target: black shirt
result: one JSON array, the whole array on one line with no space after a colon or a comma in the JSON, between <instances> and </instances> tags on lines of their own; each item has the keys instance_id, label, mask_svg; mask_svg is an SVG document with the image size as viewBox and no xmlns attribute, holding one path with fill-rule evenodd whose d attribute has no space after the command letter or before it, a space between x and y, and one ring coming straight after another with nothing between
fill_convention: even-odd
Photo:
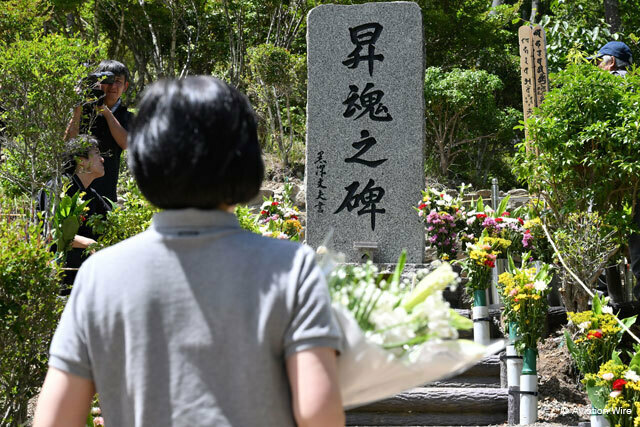
<instances>
[{"instance_id":1,"label":"black shirt","mask_svg":"<svg viewBox=\"0 0 640 427\"><path fill-rule=\"evenodd\" d=\"M95 115L94 105L88 105L83 112L83 120L81 128L81 133L88 133L97 138L99 143L99 149L104 159L104 165L105 175L93 181L90 187L94 189L103 197L105 197L114 202L117 202L117 184L119 175L120 159L123 149L117 144L110 131L107 122L103 115ZM123 128L128 131L133 114L121 103L113 114ZM91 128L87 130L90 117L94 119Z\"/></svg>"},{"instance_id":2,"label":"black shirt","mask_svg":"<svg viewBox=\"0 0 640 427\"><path fill-rule=\"evenodd\" d=\"M86 225L86 220L96 214L106 215L107 212L111 210L111 205L101 197L93 187L85 188L76 174L71 177L71 184L66 192L67 196L71 197L78 191L85 192L83 199L88 202L87 206L88 210L85 215L76 234L96 240L99 236L94 233L92 228ZM65 266L71 268L78 268L87 258L84 248L71 248L67 254L66 259ZM38 210L49 211L51 200L45 191L41 191L38 198ZM77 271L67 271L64 277L64 283L68 285L72 285ZM50 188L52 186L46 185Z\"/></svg>"}]
</instances>

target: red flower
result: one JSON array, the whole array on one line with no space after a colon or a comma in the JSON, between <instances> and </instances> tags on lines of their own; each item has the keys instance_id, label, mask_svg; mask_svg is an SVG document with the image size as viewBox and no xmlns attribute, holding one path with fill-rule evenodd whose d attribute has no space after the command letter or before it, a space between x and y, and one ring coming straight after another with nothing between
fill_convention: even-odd
<instances>
[{"instance_id":1,"label":"red flower","mask_svg":"<svg viewBox=\"0 0 640 427\"><path fill-rule=\"evenodd\" d=\"M502 213L501 216L510 216L510 213L507 211L506 211Z\"/></svg>"},{"instance_id":2,"label":"red flower","mask_svg":"<svg viewBox=\"0 0 640 427\"><path fill-rule=\"evenodd\" d=\"M476 214L477 219L484 219L488 216L486 214L480 213L481 214Z\"/></svg>"},{"instance_id":3,"label":"red flower","mask_svg":"<svg viewBox=\"0 0 640 427\"><path fill-rule=\"evenodd\" d=\"M499 223L503 222L503 218L499 217L494 220L498 223Z\"/></svg>"},{"instance_id":4,"label":"red flower","mask_svg":"<svg viewBox=\"0 0 640 427\"><path fill-rule=\"evenodd\" d=\"M598 330L594 330L596 331L589 331L589 333L587 335L587 339L600 338L604 337L603 336L602 332Z\"/></svg>"},{"instance_id":5,"label":"red flower","mask_svg":"<svg viewBox=\"0 0 640 427\"><path fill-rule=\"evenodd\" d=\"M278 206L280 204L276 201L275 201L270 205L274 206Z\"/></svg>"},{"instance_id":6,"label":"red flower","mask_svg":"<svg viewBox=\"0 0 640 427\"><path fill-rule=\"evenodd\" d=\"M87 218L84 216L80 216L80 220L81 222L85 222Z\"/></svg>"},{"instance_id":7,"label":"red flower","mask_svg":"<svg viewBox=\"0 0 640 427\"><path fill-rule=\"evenodd\" d=\"M614 381L612 385L613 390L616 390L621 391L626 383L628 382L622 379L618 379Z\"/></svg>"},{"instance_id":8,"label":"red flower","mask_svg":"<svg viewBox=\"0 0 640 427\"><path fill-rule=\"evenodd\" d=\"M298 220L298 217L294 215L291 215L290 219L291 217L291 219Z\"/></svg>"},{"instance_id":9,"label":"red flower","mask_svg":"<svg viewBox=\"0 0 640 427\"><path fill-rule=\"evenodd\" d=\"M427 206L426 205L425 203L421 203L418 207L421 211L423 209Z\"/></svg>"},{"instance_id":10,"label":"red flower","mask_svg":"<svg viewBox=\"0 0 640 427\"><path fill-rule=\"evenodd\" d=\"M517 219L520 224L523 225L524 225L524 220L522 218L518 217Z\"/></svg>"},{"instance_id":11,"label":"red flower","mask_svg":"<svg viewBox=\"0 0 640 427\"><path fill-rule=\"evenodd\" d=\"M484 264L487 266L491 268L495 267L495 262L492 260L486 260L485 259Z\"/></svg>"},{"instance_id":12,"label":"red flower","mask_svg":"<svg viewBox=\"0 0 640 427\"><path fill-rule=\"evenodd\" d=\"M269 213L267 212L269 211L263 210L259 213L261 213L261 215L265 215Z\"/></svg>"}]
</instances>

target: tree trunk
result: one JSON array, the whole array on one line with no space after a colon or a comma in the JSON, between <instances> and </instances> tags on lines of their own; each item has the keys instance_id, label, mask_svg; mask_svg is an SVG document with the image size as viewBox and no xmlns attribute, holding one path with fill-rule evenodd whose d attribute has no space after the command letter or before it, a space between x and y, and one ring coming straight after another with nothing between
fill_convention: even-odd
<instances>
[{"instance_id":1,"label":"tree trunk","mask_svg":"<svg viewBox=\"0 0 640 427\"><path fill-rule=\"evenodd\" d=\"M540 0L532 0L531 7L531 15L529 20L531 23L535 23L540 5Z\"/></svg>"},{"instance_id":2,"label":"tree trunk","mask_svg":"<svg viewBox=\"0 0 640 427\"><path fill-rule=\"evenodd\" d=\"M619 4L618 0L604 0L605 19L606 23L610 25L611 33L615 33L619 31L621 26L621 21L619 13Z\"/></svg>"}]
</instances>

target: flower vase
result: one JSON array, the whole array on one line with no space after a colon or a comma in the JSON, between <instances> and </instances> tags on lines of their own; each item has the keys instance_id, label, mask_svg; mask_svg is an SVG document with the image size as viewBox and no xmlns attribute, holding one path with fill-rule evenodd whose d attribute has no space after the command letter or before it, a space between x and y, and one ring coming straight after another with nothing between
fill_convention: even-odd
<instances>
[{"instance_id":1,"label":"flower vase","mask_svg":"<svg viewBox=\"0 0 640 427\"><path fill-rule=\"evenodd\" d=\"M591 427L609 427L610 425L606 418L602 415L602 411L599 410L592 405L592 407L590 419L590 423Z\"/></svg>"},{"instance_id":2,"label":"flower vase","mask_svg":"<svg viewBox=\"0 0 640 427\"><path fill-rule=\"evenodd\" d=\"M506 348L507 368L507 381L508 387L520 387L520 376L523 365L522 357L518 355L515 346L515 342L518 336L517 327L516 323L510 321L508 324L508 343Z\"/></svg>"},{"instance_id":3,"label":"flower vase","mask_svg":"<svg viewBox=\"0 0 640 427\"><path fill-rule=\"evenodd\" d=\"M489 314L486 299L486 290L475 290L474 293L473 316L474 332L474 342L483 345L489 345L490 341L489 328Z\"/></svg>"},{"instance_id":4,"label":"flower vase","mask_svg":"<svg viewBox=\"0 0 640 427\"><path fill-rule=\"evenodd\" d=\"M536 349L530 348L525 348L523 356L523 364L522 373L520 379L520 425L526 425L535 423L537 419L537 406L538 402L537 391L537 383L536 360L537 354Z\"/></svg>"}]
</instances>

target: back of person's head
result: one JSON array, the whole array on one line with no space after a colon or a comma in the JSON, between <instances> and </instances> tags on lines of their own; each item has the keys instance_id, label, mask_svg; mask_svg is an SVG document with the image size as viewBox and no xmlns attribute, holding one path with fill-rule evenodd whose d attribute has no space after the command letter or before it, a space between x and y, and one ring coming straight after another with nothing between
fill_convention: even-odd
<instances>
[{"instance_id":1,"label":"back of person's head","mask_svg":"<svg viewBox=\"0 0 640 427\"><path fill-rule=\"evenodd\" d=\"M138 112L129 131L128 142L129 146L128 163L141 191L150 202L163 209L180 209L184 208L215 209L224 204L231 205L248 202L258 193L263 178L264 168L257 133L256 117L246 97L233 87L215 78L206 76L196 76L177 80L163 80L155 83L145 90Z\"/></svg>"},{"instance_id":2,"label":"back of person's head","mask_svg":"<svg viewBox=\"0 0 640 427\"><path fill-rule=\"evenodd\" d=\"M89 159L89 153L93 150L99 150L99 145L98 140L94 137L86 134L82 134L65 142L65 151L63 165L63 173L70 176L75 173L78 165L77 159L80 158Z\"/></svg>"},{"instance_id":3,"label":"back of person's head","mask_svg":"<svg viewBox=\"0 0 640 427\"><path fill-rule=\"evenodd\" d=\"M94 72L112 72L116 76L122 76L125 78L125 82L130 82L130 74L128 68L122 63L118 61L114 60L102 60Z\"/></svg>"}]
</instances>

